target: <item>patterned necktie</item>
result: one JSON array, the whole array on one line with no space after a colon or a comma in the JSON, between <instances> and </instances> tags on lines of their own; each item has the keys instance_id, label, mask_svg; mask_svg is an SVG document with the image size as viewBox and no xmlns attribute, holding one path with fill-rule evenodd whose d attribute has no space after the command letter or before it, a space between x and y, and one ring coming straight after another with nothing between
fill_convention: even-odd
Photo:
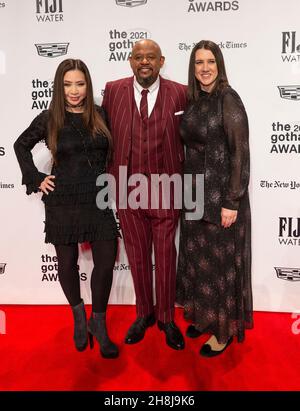
<instances>
[{"instance_id":1,"label":"patterned necktie","mask_svg":"<svg viewBox=\"0 0 300 411\"><path fill-rule=\"evenodd\" d=\"M143 123L147 122L148 116L148 108L147 95L149 92L149 90L147 89L143 89L141 93L142 95L141 101L140 104L140 112L141 118Z\"/></svg>"}]
</instances>

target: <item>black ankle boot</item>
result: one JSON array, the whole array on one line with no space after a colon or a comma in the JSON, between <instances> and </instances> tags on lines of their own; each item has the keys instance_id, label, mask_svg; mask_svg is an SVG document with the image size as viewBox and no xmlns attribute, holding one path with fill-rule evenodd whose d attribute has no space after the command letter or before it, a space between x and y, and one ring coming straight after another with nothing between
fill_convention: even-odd
<instances>
[{"instance_id":1,"label":"black ankle boot","mask_svg":"<svg viewBox=\"0 0 300 411\"><path fill-rule=\"evenodd\" d=\"M87 322L84 304L83 300L82 299L81 303L75 306L71 306L73 314L74 320L74 334L73 339L74 337L75 346L78 351L83 351L86 349L88 341L87 326Z\"/></svg>"},{"instance_id":2,"label":"black ankle boot","mask_svg":"<svg viewBox=\"0 0 300 411\"><path fill-rule=\"evenodd\" d=\"M117 358L119 354L118 348L110 339L107 333L106 324L106 313L95 313L93 312L91 317L88 322L88 329L91 349L93 346L93 335L96 338L100 346L100 352L103 358Z\"/></svg>"}]
</instances>

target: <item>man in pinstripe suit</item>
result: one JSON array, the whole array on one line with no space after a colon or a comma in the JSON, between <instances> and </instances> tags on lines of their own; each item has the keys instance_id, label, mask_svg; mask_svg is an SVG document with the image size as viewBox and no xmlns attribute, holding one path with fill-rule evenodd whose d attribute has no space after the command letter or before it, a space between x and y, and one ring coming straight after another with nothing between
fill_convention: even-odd
<instances>
[{"instance_id":1,"label":"man in pinstripe suit","mask_svg":"<svg viewBox=\"0 0 300 411\"><path fill-rule=\"evenodd\" d=\"M116 178L118 187L120 166L127 166L127 178L137 173L145 175L149 182L152 174L165 175L181 174L184 153L179 134L180 115L184 110L186 103L186 86L162 78L159 73L165 59L158 44L151 40L140 40L133 47L130 63L134 76L107 83L104 95L103 106L107 114L114 145L113 159L110 171ZM169 209L152 209L149 201L147 208L131 209L133 208L122 209L117 198L117 206L126 250L132 273L136 297L137 318L128 331L125 340L126 344L134 344L143 339L146 329L157 322L159 329L164 331L167 343L171 348L179 350L184 348L184 339L174 320L176 261L175 234L178 222L179 210L175 209L173 200ZM152 278L152 246L154 247L156 306L154 309Z\"/></svg>"}]
</instances>

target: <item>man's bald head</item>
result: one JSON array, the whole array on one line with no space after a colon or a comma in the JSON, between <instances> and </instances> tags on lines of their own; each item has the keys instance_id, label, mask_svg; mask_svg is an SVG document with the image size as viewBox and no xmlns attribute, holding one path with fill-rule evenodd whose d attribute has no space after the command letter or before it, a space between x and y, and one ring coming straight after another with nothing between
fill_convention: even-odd
<instances>
[{"instance_id":1,"label":"man's bald head","mask_svg":"<svg viewBox=\"0 0 300 411\"><path fill-rule=\"evenodd\" d=\"M160 57L162 56L162 52L160 46L154 40L148 39L143 39L138 41L133 45L132 52L133 54L136 49L143 48L152 47L156 49L157 53L159 56Z\"/></svg>"},{"instance_id":2,"label":"man's bald head","mask_svg":"<svg viewBox=\"0 0 300 411\"><path fill-rule=\"evenodd\" d=\"M155 41L148 39L137 41L133 47L130 59L130 64L134 74L138 82L142 87L147 88L151 86L156 80L159 74L160 70L164 63L165 58L162 55L161 48Z\"/></svg>"}]
</instances>

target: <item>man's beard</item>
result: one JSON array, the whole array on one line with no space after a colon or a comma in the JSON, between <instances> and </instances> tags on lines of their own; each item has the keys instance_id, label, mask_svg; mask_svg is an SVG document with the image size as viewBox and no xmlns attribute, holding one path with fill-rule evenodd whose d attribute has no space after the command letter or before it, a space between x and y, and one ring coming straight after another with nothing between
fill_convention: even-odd
<instances>
[{"instance_id":1,"label":"man's beard","mask_svg":"<svg viewBox=\"0 0 300 411\"><path fill-rule=\"evenodd\" d=\"M146 78L138 77L137 78L138 82L143 88L147 88L151 86L155 81L156 80L152 75Z\"/></svg>"}]
</instances>

